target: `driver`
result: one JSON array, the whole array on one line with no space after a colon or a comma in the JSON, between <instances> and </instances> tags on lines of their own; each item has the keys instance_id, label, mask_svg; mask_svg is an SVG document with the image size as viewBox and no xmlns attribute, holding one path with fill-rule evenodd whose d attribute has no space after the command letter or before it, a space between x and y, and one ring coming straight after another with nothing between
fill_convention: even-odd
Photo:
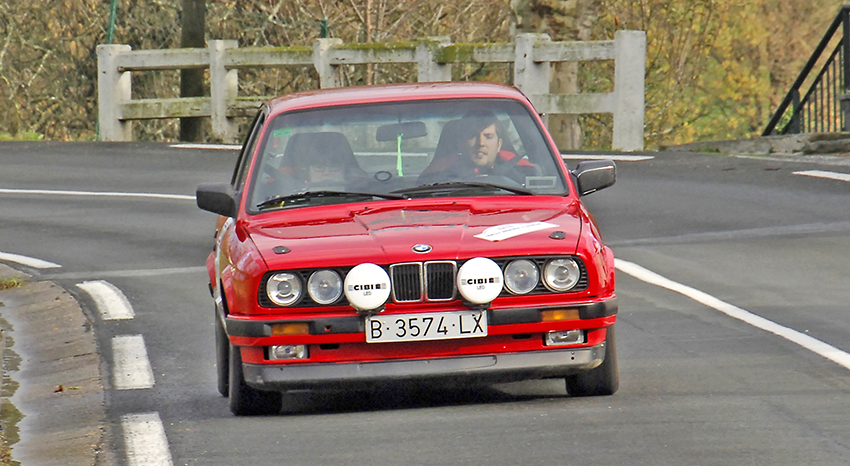
<instances>
[{"instance_id":1,"label":"driver","mask_svg":"<svg viewBox=\"0 0 850 466\"><path fill-rule=\"evenodd\" d=\"M526 176L534 175L536 170L532 163L511 151L503 150L503 140L501 133L499 120L493 112L486 110L469 112L457 122L458 128L450 127L452 131L458 131L457 139L448 143L455 145L456 150L450 150L452 156L437 160L423 171L419 184L436 181L438 179L444 180L448 177L455 179L467 179L477 176L499 176L506 177L523 186Z\"/></svg>"}]
</instances>

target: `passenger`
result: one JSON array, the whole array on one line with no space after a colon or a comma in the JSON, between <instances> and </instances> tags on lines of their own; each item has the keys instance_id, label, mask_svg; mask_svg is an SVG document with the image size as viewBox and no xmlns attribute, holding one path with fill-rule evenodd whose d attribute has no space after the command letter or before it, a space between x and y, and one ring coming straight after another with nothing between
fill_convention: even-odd
<instances>
[{"instance_id":1,"label":"passenger","mask_svg":"<svg viewBox=\"0 0 850 466\"><path fill-rule=\"evenodd\" d=\"M309 189L313 189L317 185L339 185L339 189L343 189L347 183L360 180L368 176L359 166L347 138L342 133L336 132L318 132L294 134L288 142L284 155L285 165L289 167L293 176L305 183Z\"/></svg>"},{"instance_id":2,"label":"passenger","mask_svg":"<svg viewBox=\"0 0 850 466\"><path fill-rule=\"evenodd\" d=\"M341 133L331 132L323 132L319 133L302 133L293 135L288 142L284 155L286 164L290 169L293 176L304 184L304 189L312 189L317 185L330 185L337 184L343 187L347 179L347 175L356 167L356 161L347 140Z\"/></svg>"},{"instance_id":3,"label":"passenger","mask_svg":"<svg viewBox=\"0 0 850 466\"><path fill-rule=\"evenodd\" d=\"M267 176L260 185L257 197L258 201L308 191L326 190L345 191L348 184L364 179L367 175L358 165L350 145L343 134L335 132L321 132L317 133L303 133L292 135L288 141L279 166L275 168L270 167L264 172Z\"/></svg>"}]
</instances>

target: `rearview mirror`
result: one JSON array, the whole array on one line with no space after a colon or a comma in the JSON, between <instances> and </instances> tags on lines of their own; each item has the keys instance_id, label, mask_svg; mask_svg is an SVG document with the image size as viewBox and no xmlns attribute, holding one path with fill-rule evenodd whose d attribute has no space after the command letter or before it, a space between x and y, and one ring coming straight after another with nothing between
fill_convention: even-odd
<instances>
[{"instance_id":1,"label":"rearview mirror","mask_svg":"<svg viewBox=\"0 0 850 466\"><path fill-rule=\"evenodd\" d=\"M616 183L616 164L611 160L600 160L596 161L582 161L571 172L575 179L579 195L583 196L611 186Z\"/></svg>"},{"instance_id":2,"label":"rearview mirror","mask_svg":"<svg viewBox=\"0 0 850 466\"><path fill-rule=\"evenodd\" d=\"M224 183L216 183L214 184L203 184L198 186L196 192L196 200L198 207L204 210L227 217L231 217L235 218L237 214L237 202L235 194L231 185Z\"/></svg>"},{"instance_id":3,"label":"rearview mirror","mask_svg":"<svg viewBox=\"0 0 850 466\"><path fill-rule=\"evenodd\" d=\"M427 136L427 128L424 122L420 121L407 122L385 125L379 127L376 132L376 140L380 142L393 141L397 141L400 135L402 139L417 138Z\"/></svg>"}]
</instances>

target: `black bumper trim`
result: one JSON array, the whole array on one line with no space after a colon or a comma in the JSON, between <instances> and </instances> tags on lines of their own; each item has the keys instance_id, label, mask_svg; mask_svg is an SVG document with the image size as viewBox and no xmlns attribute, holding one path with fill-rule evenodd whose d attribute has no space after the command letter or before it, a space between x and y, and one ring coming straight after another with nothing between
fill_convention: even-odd
<instances>
[{"instance_id":1,"label":"black bumper trim","mask_svg":"<svg viewBox=\"0 0 850 466\"><path fill-rule=\"evenodd\" d=\"M589 304L506 309L492 309L488 311L488 319L489 325L503 325L533 323L541 323L541 311L548 309L579 309L579 318L583 320L607 317L616 314L618 310L618 299L615 297L608 300ZM363 317L351 317L320 318L307 321L310 327L310 335L318 335L364 333ZM238 319L226 318L226 328L228 335L242 337L266 337L271 336L271 324L293 322L288 320L248 321Z\"/></svg>"},{"instance_id":2,"label":"black bumper trim","mask_svg":"<svg viewBox=\"0 0 850 466\"><path fill-rule=\"evenodd\" d=\"M479 355L437 359L352 363L294 364L269 366L243 363L243 370L246 383L254 388L270 391L279 391L324 388L353 388L361 384L366 386L378 382L433 381L462 379L488 383L541 378L562 377L596 367L604 360L606 352L605 343L593 347L488 355Z\"/></svg>"}]
</instances>

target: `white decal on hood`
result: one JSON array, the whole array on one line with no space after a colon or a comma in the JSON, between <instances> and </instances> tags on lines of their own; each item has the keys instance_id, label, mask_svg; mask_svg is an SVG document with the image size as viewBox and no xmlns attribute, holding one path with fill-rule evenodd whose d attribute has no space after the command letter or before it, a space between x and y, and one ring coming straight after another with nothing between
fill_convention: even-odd
<instances>
[{"instance_id":1,"label":"white decal on hood","mask_svg":"<svg viewBox=\"0 0 850 466\"><path fill-rule=\"evenodd\" d=\"M495 242L540 230L557 227L558 225L544 222L532 222L528 223L518 223L499 225L488 228L474 237Z\"/></svg>"}]
</instances>

